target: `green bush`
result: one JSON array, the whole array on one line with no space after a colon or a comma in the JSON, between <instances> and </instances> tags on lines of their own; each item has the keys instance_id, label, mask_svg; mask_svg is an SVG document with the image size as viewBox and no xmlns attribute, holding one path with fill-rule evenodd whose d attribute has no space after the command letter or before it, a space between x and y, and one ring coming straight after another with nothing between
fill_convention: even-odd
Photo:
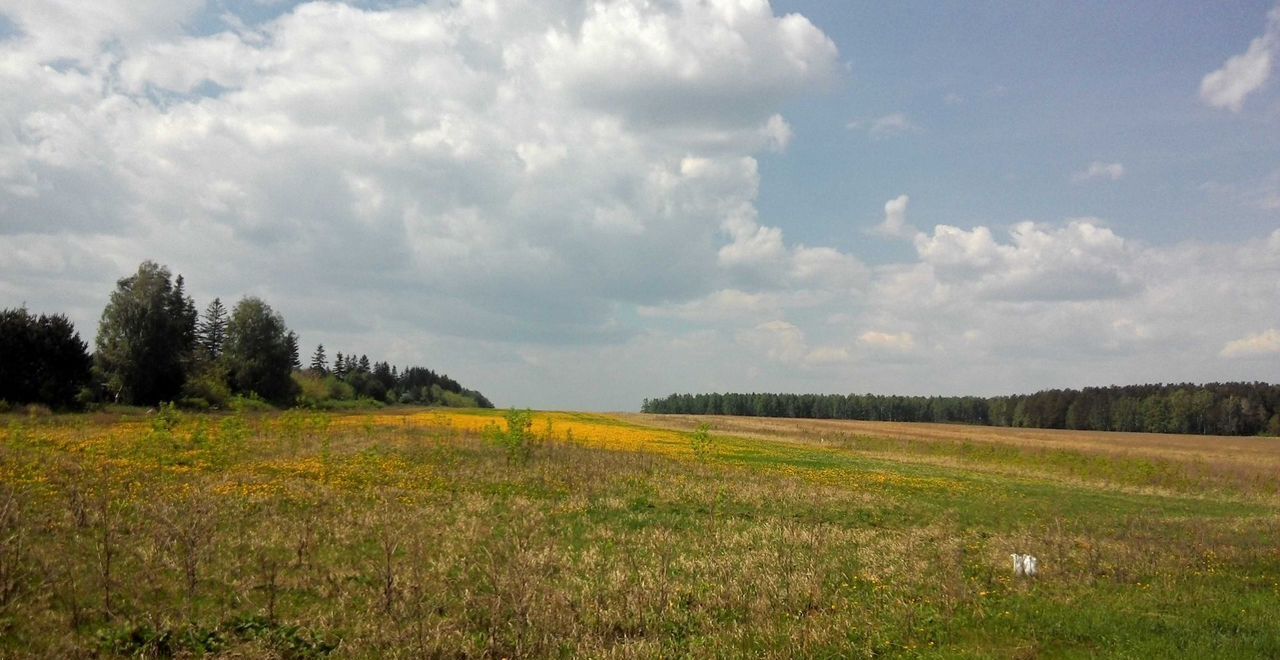
<instances>
[{"instance_id":1,"label":"green bush","mask_svg":"<svg viewBox=\"0 0 1280 660\"><path fill-rule=\"evenodd\" d=\"M507 426L505 433L495 425L488 427L485 432L486 439L502 447L506 451L508 463L524 463L531 457L537 438L531 430L533 422L533 416L530 410L519 411L513 408L504 415Z\"/></svg>"},{"instance_id":2,"label":"green bush","mask_svg":"<svg viewBox=\"0 0 1280 660\"><path fill-rule=\"evenodd\" d=\"M360 398L348 400L327 400L321 401L312 406L315 410L338 411L346 410L379 409L384 408L386 404L377 400L366 398Z\"/></svg>"},{"instance_id":3,"label":"green bush","mask_svg":"<svg viewBox=\"0 0 1280 660\"><path fill-rule=\"evenodd\" d=\"M253 393L244 396L238 395L231 397L228 403L229 408L237 413L254 412L267 412L275 410L273 406L262 399Z\"/></svg>"},{"instance_id":4,"label":"green bush","mask_svg":"<svg viewBox=\"0 0 1280 660\"><path fill-rule=\"evenodd\" d=\"M711 455L713 447L710 431L710 424L704 423L699 425L691 437L691 447L696 458L701 461L707 460Z\"/></svg>"},{"instance_id":5,"label":"green bush","mask_svg":"<svg viewBox=\"0 0 1280 660\"><path fill-rule=\"evenodd\" d=\"M343 400L352 400L356 398L356 393L354 388L350 385L334 376L328 376L325 380L329 391L328 395L330 399Z\"/></svg>"},{"instance_id":6,"label":"green bush","mask_svg":"<svg viewBox=\"0 0 1280 660\"><path fill-rule=\"evenodd\" d=\"M448 391L442 391L440 395L439 403L445 407L468 408L475 408L479 406L476 401L470 397Z\"/></svg>"},{"instance_id":7,"label":"green bush","mask_svg":"<svg viewBox=\"0 0 1280 660\"><path fill-rule=\"evenodd\" d=\"M303 407L312 408L319 408L320 404L331 399L331 389L327 379L310 372L296 371L291 375L298 391L297 404Z\"/></svg>"},{"instance_id":8,"label":"green bush","mask_svg":"<svg viewBox=\"0 0 1280 660\"><path fill-rule=\"evenodd\" d=\"M203 412L208 411L211 407L210 403L205 399L197 397L185 397L176 402L177 406L184 410Z\"/></svg>"},{"instance_id":9,"label":"green bush","mask_svg":"<svg viewBox=\"0 0 1280 660\"><path fill-rule=\"evenodd\" d=\"M24 411L28 417L34 419L34 418L47 417L53 415L51 408L44 404L32 403L24 407Z\"/></svg>"},{"instance_id":10,"label":"green bush","mask_svg":"<svg viewBox=\"0 0 1280 660\"><path fill-rule=\"evenodd\" d=\"M224 369L211 365L187 380L182 389L182 401L199 399L204 401L207 407L219 408L227 406L232 396Z\"/></svg>"}]
</instances>

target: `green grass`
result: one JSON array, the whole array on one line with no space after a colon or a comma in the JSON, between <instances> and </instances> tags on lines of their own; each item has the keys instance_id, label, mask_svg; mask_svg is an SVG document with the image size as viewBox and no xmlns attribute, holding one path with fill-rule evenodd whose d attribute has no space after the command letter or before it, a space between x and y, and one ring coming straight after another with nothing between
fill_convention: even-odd
<instances>
[{"instance_id":1,"label":"green grass","mask_svg":"<svg viewBox=\"0 0 1280 660\"><path fill-rule=\"evenodd\" d=\"M1186 471L1177 462L1044 451L855 438L823 445L800 438L769 440L714 435L707 458L655 443L653 453L543 441L527 462L512 462L502 448L420 416L292 412L251 416L184 416L169 430L145 416L9 417L0 427L0 656L187 655L385 657L391 656L592 657L1279 657L1280 513L1273 498L1206 468ZM554 419L635 434L643 427L610 417L574 414ZM1042 558L1039 578L1015 579L1007 556L1028 551ZM500 421L501 410L471 413Z\"/></svg>"}]
</instances>

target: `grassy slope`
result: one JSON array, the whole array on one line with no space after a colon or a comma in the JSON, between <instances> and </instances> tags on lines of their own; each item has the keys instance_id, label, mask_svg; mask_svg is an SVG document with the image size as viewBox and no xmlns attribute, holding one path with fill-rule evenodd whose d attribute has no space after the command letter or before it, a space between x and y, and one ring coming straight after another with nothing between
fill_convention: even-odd
<instances>
[{"instance_id":1,"label":"grassy slope","mask_svg":"<svg viewBox=\"0 0 1280 660\"><path fill-rule=\"evenodd\" d=\"M943 437L908 438L847 432L737 428L734 436L716 435L711 459L695 460L684 431L650 429L653 420L569 414L541 415L533 429L552 435L527 464L516 464L472 432L498 414L425 413L186 418L167 430L153 420L76 417L7 421L0 444L0 654L72 655L103 651L183 654L205 650L253 655L579 655L627 657L851 655L1225 657L1280 657L1280 561L1275 483L1214 457L1210 444L1194 456L1073 450L1070 444L994 443ZM1043 564L1038 580L1013 579L1010 552L1035 552Z\"/></svg>"}]
</instances>

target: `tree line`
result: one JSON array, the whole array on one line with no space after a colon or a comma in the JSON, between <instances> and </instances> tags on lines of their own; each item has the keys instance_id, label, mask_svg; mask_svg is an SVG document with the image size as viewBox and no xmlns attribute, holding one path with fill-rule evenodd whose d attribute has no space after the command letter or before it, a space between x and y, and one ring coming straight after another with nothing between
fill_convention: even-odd
<instances>
[{"instance_id":1,"label":"tree line","mask_svg":"<svg viewBox=\"0 0 1280 660\"><path fill-rule=\"evenodd\" d=\"M643 400L642 412L660 414L697 414L883 421L953 423L1051 429L1231 435L1280 435L1280 386L1257 382L1255 383L1155 384L1046 390L1027 395L984 397L965 396L955 397L893 396L869 394L792 394L746 393L676 394L661 398Z\"/></svg>"},{"instance_id":2,"label":"tree line","mask_svg":"<svg viewBox=\"0 0 1280 660\"><path fill-rule=\"evenodd\" d=\"M217 297L199 314L180 274L175 279L168 268L146 260L133 275L118 280L101 315L92 354L65 314L33 315L24 307L0 310L0 404L41 404L60 409L81 408L96 404L154 405L170 401L189 408L251 407L296 405L330 408L396 403L469 407L494 407L481 393L462 387L456 380L422 367L400 368L362 356L338 353L331 368L321 344L305 370L300 362L298 334L289 329L283 317L259 297L244 297L229 311Z\"/></svg>"}]
</instances>

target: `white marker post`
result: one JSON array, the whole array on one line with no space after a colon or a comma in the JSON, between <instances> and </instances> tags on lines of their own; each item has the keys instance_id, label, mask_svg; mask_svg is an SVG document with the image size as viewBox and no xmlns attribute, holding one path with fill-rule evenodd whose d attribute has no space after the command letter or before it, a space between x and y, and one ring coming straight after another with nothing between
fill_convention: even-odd
<instances>
[{"instance_id":1,"label":"white marker post","mask_svg":"<svg viewBox=\"0 0 1280 660\"><path fill-rule=\"evenodd\" d=\"M1010 556L1013 562L1014 573L1016 577L1031 577L1036 575L1038 571L1038 559L1030 554L1015 553Z\"/></svg>"}]
</instances>

